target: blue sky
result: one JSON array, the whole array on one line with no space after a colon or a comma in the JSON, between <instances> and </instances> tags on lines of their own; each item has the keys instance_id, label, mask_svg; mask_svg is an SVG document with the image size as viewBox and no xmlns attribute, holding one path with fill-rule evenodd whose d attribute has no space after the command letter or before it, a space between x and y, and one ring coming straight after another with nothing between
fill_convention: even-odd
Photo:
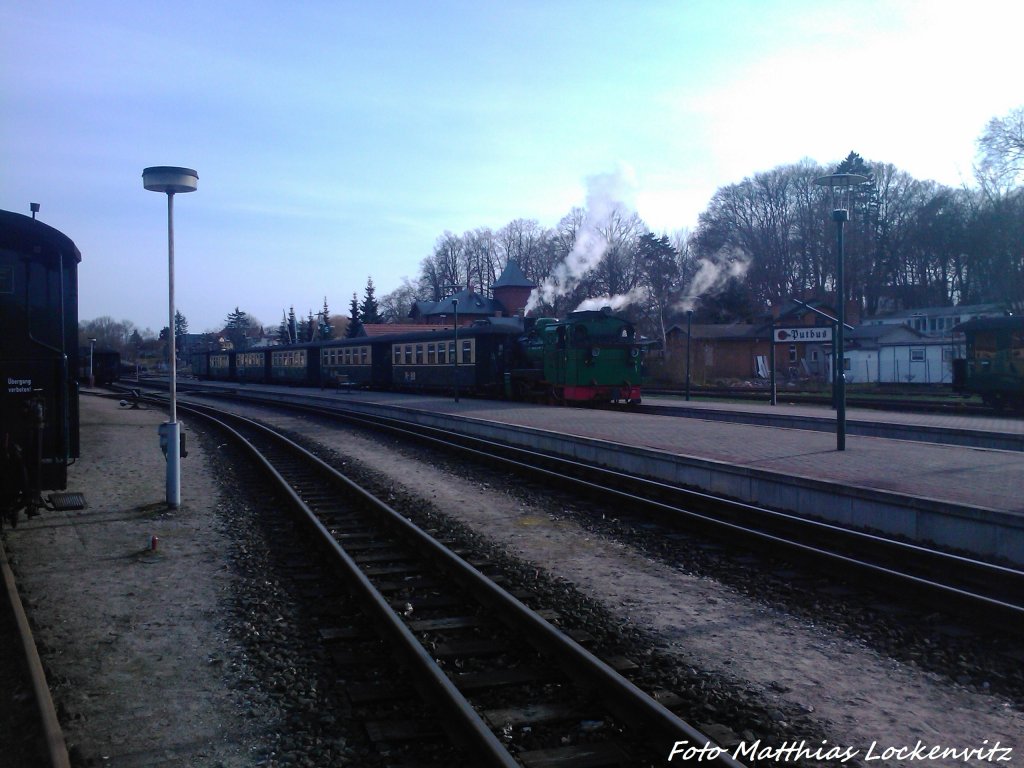
<instances>
[{"instance_id":1,"label":"blue sky","mask_svg":"<svg viewBox=\"0 0 1024 768\"><path fill-rule=\"evenodd\" d=\"M656 233L693 226L717 187L804 157L831 164L854 149L867 159L892 163L919 178L970 185L974 143L988 120L1024 103L1019 34L1024 15L1018 2L732 0L583 2L405 2L62 2L6 0L0 12L0 208L27 213L29 201L41 203L40 219L67 233L84 253L79 275L81 320L107 315L156 331L167 323L166 201L141 187L143 167L174 164L198 170L199 190L175 199L176 303L194 332L218 328L236 305L273 327L284 309L319 310L325 295L333 312L343 313L372 275L379 297L415 275L439 236L529 218L549 227L586 200L587 178L617 172L629 181L628 203Z\"/></svg>"}]
</instances>

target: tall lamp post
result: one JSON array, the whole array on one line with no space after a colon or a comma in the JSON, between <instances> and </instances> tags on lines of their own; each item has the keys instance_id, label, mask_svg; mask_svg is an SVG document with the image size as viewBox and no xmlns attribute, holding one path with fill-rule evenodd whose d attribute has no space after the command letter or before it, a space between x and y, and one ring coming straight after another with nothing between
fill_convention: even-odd
<instances>
[{"instance_id":1,"label":"tall lamp post","mask_svg":"<svg viewBox=\"0 0 1024 768\"><path fill-rule=\"evenodd\" d=\"M453 368L454 390L454 402L459 403L458 359L459 357L458 334L458 299L454 294L451 299L453 307L453 314L454 354L452 360ZM450 290L457 292L461 290L461 287L456 285L442 285L439 290L449 291ZM443 322L446 315L441 315Z\"/></svg>"},{"instance_id":2,"label":"tall lamp post","mask_svg":"<svg viewBox=\"0 0 1024 768\"><path fill-rule=\"evenodd\" d=\"M180 428L176 416L176 343L175 334L173 201L174 194L192 192L197 189L198 175L195 170L179 167L158 166L145 168L142 175L145 190L166 193L168 206L169 324L168 336L170 348L169 421L160 427L161 437L166 439L166 500L169 507L176 508L180 505Z\"/></svg>"},{"instance_id":3,"label":"tall lamp post","mask_svg":"<svg viewBox=\"0 0 1024 768\"><path fill-rule=\"evenodd\" d=\"M95 338L90 338L89 371L88 378L89 386L92 387L95 385L94 368L94 348L96 340Z\"/></svg>"},{"instance_id":4,"label":"tall lamp post","mask_svg":"<svg viewBox=\"0 0 1024 768\"><path fill-rule=\"evenodd\" d=\"M832 219L836 223L837 241L837 265L836 276L837 316L835 340L835 366L837 429L837 451L844 451L846 434L845 413L845 389L844 336L845 306L844 277L844 245L843 232L845 222L849 220L849 207L853 188L869 182L867 178L861 175L846 173L837 173L815 179L815 184L830 188L832 208Z\"/></svg>"},{"instance_id":5,"label":"tall lamp post","mask_svg":"<svg viewBox=\"0 0 1024 768\"><path fill-rule=\"evenodd\" d=\"M452 300L454 311L454 321L453 325L455 353L453 359L454 397L454 402L458 403L459 399L458 363L459 357L458 326L458 299L453 296Z\"/></svg>"},{"instance_id":6,"label":"tall lamp post","mask_svg":"<svg viewBox=\"0 0 1024 768\"><path fill-rule=\"evenodd\" d=\"M691 370L691 332L693 309L687 309L687 321L686 374L686 379L685 400L690 402Z\"/></svg>"}]
</instances>

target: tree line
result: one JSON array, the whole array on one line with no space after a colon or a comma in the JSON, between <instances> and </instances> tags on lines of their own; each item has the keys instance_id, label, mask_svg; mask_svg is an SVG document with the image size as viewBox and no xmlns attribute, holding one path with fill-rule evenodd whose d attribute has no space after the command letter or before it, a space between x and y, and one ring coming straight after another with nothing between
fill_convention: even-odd
<instances>
[{"instance_id":1,"label":"tree line","mask_svg":"<svg viewBox=\"0 0 1024 768\"><path fill-rule=\"evenodd\" d=\"M517 219L496 230L484 226L462 234L445 231L421 263L419 275L378 299L370 277L361 302L354 292L347 316L329 315L326 297L321 313L283 317L275 335L283 341L358 335L362 323L405 323L416 300L442 300L457 285L486 294L509 262L515 260L525 275L539 286L532 313L559 317L575 309L608 305L632 318L646 335L659 339L691 309L696 322L750 321L764 316L770 307L792 297L835 299L836 277L835 232L827 190L813 182L833 172L861 174L869 180L855 194L845 232L845 299L858 305L864 315L928 306L995 303L1015 311L1024 310L1024 105L990 121L978 139L974 187L953 187L915 178L891 163L865 160L855 152L831 167L806 159L759 173L716 190L693 230L653 233L634 210L616 203L574 208L553 227L544 227L537 220ZM128 346L140 332L129 323L103 318L86 325L92 338L108 333ZM244 346L246 331L259 323L237 308L226 317L225 330Z\"/></svg>"},{"instance_id":2,"label":"tree line","mask_svg":"<svg viewBox=\"0 0 1024 768\"><path fill-rule=\"evenodd\" d=\"M836 301L836 239L828 191L813 182L832 173L857 173L869 179L855 194L846 227L844 293L868 315L926 306L997 303L1009 310L1024 310L1024 106L991 120L977 142L976 186L956 188L917 178L889 163L867 161L855 152L831 167L806 159L760 173L717 189L694 230L656 234L633 212L620 204L595 222L584 208L575 208L551 229L534 220L516 219L500 229L478 228L460 235L445 231L421 266L420 275L381 299L382 314L393 322L405 317L416 299L440 300L451 285L468 286L485 293L511 259L517 261L526 276L543 287L557 281L560 291L541 291L538 313L556 315L605 301L634 319L648 335L658 337L690 309L698 322L746 321L765 316L770 306L792 297L817 297ZM603 245L600 257L574 273L573 260L581 260L579 244L590 228Z\"/></svg>"}]
</instances>

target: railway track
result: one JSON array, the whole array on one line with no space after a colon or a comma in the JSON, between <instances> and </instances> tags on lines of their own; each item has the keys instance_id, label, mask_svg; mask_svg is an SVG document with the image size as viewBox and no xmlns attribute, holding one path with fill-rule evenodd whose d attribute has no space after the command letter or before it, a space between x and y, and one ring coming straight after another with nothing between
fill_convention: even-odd
<instances>
[{"instance_id":1,"label":"railway track","mask_svg":"<svg viewBox=\"0 0 1024 768\"><path fill-rule=\"evenodd\" d=\"M389 418L357 415L331 408L287 406L405 436L421 443L430 442L442 449L457 449L481 460L500 463L506 469L592 495L637 515L645 514L673 527L681 527L726 540L731 548L738 545L785 559L803 568L812 567L833 577L852 582L895 599L922 605L1003 631L1024 634L1024 571L831 524L776 511L569 460Z\"/></svg>"},{"instance_id":2,"label":"railway track","mask_svg":"<svg viewBox=\"0 0 1024 768\"><path fill-rule=\"evenodd\" d=\"M4 546L0 540L0 629L0 637L3 641L3 660L0 664L0 689L4 690L5 697L0 713L4 726L1 730L5 764L38 766L48 768L70 768L69 755L28 619L20 599Z\"/></svg>"},{"instance_id":3,"label":"railway track","mask_svg":"<svg viewBox=\"0 0 1024 768\"><path fill-rule=\"evenodd\" d=\"M204 406L179 403L179 409L216 420L222 430L234 436L288 500L319 549L415 679L416 687L454 740L471 753L477 766L555 766L645 765L664 761L675 744L714 745L710 740L617 672L615 660L601 660L557 628L558 615L540 615L482 573L487 564L470 562L366 492L341 473L284 436L251 420ZM711 765L739 766L725 751L712 748L703 761ZM320 635L341 643L351 634L347 627L321 627ZM413 738L420 731L396 723L391 730L396 739L404 728Z\"/></svg>"}]
</instances>

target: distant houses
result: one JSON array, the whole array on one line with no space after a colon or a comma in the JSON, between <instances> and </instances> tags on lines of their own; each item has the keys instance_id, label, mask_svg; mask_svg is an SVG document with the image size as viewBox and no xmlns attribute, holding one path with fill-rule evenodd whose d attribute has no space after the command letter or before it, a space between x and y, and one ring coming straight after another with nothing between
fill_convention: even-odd
<instances>
[{"instance_id":1,"label":"distant houses","mask_svg":"<svg viewBox=\"0 0 1024 768\"><path fill-rule=\"evenodd\" d=\"M769 378L773 337L777 381L832 381L832 331L836 311L827 303L791 301L773 309L772 315L750 323L716 324L691 324L689 339L686 324L675 324L667 330L664 354L651 356L648 368L653 379L671 383L686 381L688 345L690 382L699 385ZM848 384L947 384L952 382L952 361L957 355L960 342L952 329L971 318L1005 314L1000 304L926 308L859 319L855 306L847 308L848 325L845 335L844 366Z\"/></svg>"}]
</instances>

